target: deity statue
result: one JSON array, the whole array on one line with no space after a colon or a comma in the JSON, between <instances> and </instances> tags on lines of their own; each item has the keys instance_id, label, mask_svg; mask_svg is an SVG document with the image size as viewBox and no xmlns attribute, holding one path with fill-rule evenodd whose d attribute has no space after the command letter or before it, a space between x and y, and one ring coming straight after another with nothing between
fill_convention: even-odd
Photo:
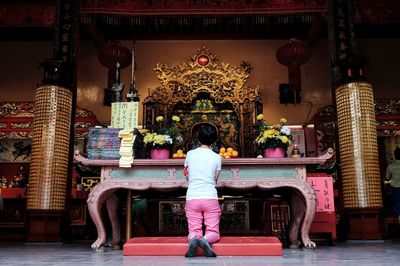
<instances>
[{"instance_id":1,"label":"deity statue","mask_svg":"<svg viewBox=\"0 0 400 266\"><path fill-rule=\"evenodd\" d=\"M0 188L7 188L7 184L8 182L6 177L4 176L3 175L0 179Z\"/></svg>"},{"instance_id":2,"label":"deity statue","mask_svg":"<svg viewBox=\"0 0 400 266\"><path fill-rule=\"evenodd\" d=\"M238 133L234 124L231 120L228 114L226 117L226 121L225 123L221 123L220 127L221 127L223 133L224 133L223 137L223 141L226 146L228 147L237 148L236 145L235 138L237 137L237 133Z\"/></svg>"},{"instance_id":3,"label":"deity statue","mask_svg":"<svg viewBox=\"0 0 400 266\"><path fill-rule=\"evenodd\" d=\"M195 105L193 106L193 110L196 111L206 111L213 110L215 109L213 105L211 100L209 99L197 99Z\"/></svg>"},{"instance_id":4,"label":"deity statue","mask_svg":"<svg viewBox=\"0 0 400 266\"><path fill-rule=\"evenodd\" d=\"M14 175L13 182L13 187L21 187L21 188L25 187L27 183L27 179L26 172L23 166L20 166L20 168L15 176Z\"/></svg>"}]
</instances>

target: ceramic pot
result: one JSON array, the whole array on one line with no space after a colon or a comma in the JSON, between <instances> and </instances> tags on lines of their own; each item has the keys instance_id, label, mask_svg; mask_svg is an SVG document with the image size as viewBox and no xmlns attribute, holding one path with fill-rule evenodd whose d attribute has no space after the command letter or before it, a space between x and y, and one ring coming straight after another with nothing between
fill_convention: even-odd
<instances>
[{"instance_id":1,"label":"ceramic pot","mask_svg":"<svg viewBox=\"0 0 400 266\"><path fill-rule=\"evenodd\" d=\"M169 149L163 148L161 149L154 149L150 150L150 158L153 159L169 159L169 155L170 153Z\"/></svg>"},{"instance_id":2,"label":"ceramic pot","mask_svg":"<svg viewBox=\"0 0 400 266\"><path fill-rule=\"evenodd\" d=\"M265 151L265 158L284 158L285 156L285 151L281 148L266 148Z\"/></svg>"}]
</instances>

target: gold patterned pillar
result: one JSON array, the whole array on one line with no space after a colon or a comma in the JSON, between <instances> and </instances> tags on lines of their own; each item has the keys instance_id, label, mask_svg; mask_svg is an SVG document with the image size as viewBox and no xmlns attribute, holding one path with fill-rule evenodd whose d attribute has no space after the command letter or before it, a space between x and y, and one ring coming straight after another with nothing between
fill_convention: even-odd
<instances>
[{"instance_id":1,"label":"gold patterned pillar","mask_svg":"<svg viewBox=\"0 0 400 266\"><path fill-rule=\"evenodd\" d=\"M349 238L358 239L373 239L380 238L379 227L379 210L382 206L382 201L377 141L376 117L374 109L373 90L371 84L364 82L351 82L336 88L336 92L337 115L341 164L343 199L343 204L349 215L350 223L350 227Z\"/></svg>"},{"instance_id":2,"label":"gold patterned pillar","mask_svg":"<svg viewBox=\"0 0 400 266\"><path fill-rule=\"evenodd\" d=\"M68 164L70 133L72 106L72 91L59 86L49 85L43 85L38 88L36 94L33 125L31 162L30 163L29 186L27 198L27 208L31 215L30 222L30 232L28 238L29 241L54 241L59 240L59 229L61 213L65 210L66 202ZM49 232L53 232L53 238Z\"/></svg>"}]
</instances>

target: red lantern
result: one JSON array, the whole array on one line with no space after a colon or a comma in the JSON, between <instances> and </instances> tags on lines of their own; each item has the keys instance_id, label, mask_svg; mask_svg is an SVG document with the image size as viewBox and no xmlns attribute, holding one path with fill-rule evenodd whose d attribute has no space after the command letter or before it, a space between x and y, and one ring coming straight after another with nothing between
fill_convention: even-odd
<instances>
[{"instance_id":1,"label":"red lantern","mask_svg":"<svg viewBox=\"0 0 400 266\"><path fill-rule=\"evenodd\" d=\"M297 91L299 92L301 89L301 77L300 66L306 62L307 62L311 55L311 49L308 43L292 38L285 44L278 49L276 53L276 57L281 64L288 66L289 78L289 86L290 90L293 94Z\"/></svg>"},{"instance_id":2,"label":"red lantern","mask_svg":"<svg viewBox=\"0 0 400 266\"><path fill-rule=\"evenodd\" d=\"M108 87L111 87L113 83L120 81L116 79L116 64L119 63L119 69L125 68L131 64L132 56L131 51L127 48L123 46L118 42L112 42L103 45L97 49L98 58L102 65L103 65L109 69L108 74Z\"/></svg>"},{"instance_id":3,"label":"red lantern","mask_svg":"<svg viewBox=\"0 0 400 266\"><path fill-rule=\"evenodd\" d=\"M127 48L123 46L118 42L113 42L111 43L105 44L98 48L98 58L102 65L103 65L108 68L115 68L117 61L120 65L120 68L124 68L130 65L131 63L132 54L130 50Z\"/></svg>"}]
</instances>

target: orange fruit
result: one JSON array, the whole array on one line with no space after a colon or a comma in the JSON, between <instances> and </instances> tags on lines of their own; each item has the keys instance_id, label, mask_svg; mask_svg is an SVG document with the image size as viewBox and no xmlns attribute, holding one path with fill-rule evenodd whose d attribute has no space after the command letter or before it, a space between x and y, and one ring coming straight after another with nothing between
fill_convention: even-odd
<instances>
[{"instance_id":1,"label":"orange fruit","mask_svg":"<svg viewBox=\"0 0 400 266\"><path fill-rule=\"evenodd\" d=\"M230 147L229 148L228 147L226 151L228 152L232 152L231 153L235 150L231 147Z\"/></svg>"},{"instance_id":2,"label":"orange fruit","mask_svg":"<svg viewBox=\"0 0 400 266\"><path fill-rule=\"evenodd\" d=\"M238 151L233 151L232 153L232 157L238 157Z\"/></svg>"},{"instance_id":3,"label":"orange fruit","mask_svg":"<svg viewBox=\"0 0 400 266\"><path fill-rule=\"evenodd\" d=\"M179 155L176 153L174 153L172 157L175 158L179 158Z\"/></svg>"},{"instance_id":4,"label":"orange fruit","mask_svg":"<svg viewBox=\"0 0 400 266\"><path fill-rule=\"evenodd\" d=\"M181 158L185 158L185 154L183 153L178 153L178 157Z\"/></svg>"},{"instance_id":5,"label":"orange fruit","mask_svg":"<svg viewBox=\"0 0 400 266\"><path fill-rule=\"evenodd\" d=\"M176 153L179 154L183 154L183 150L182 149L178 149Z\"/></svg>"},{"instance_id":6,"label":"orange fruit","mask_svg":"<svg viewBox=\"0 0 400 266\"><path fill-rule=\"evenodd\" d=\"M219 151L220 153L224 154L226 151L227 150L223 147L221 147Z\"/></svg>"}]
</instances>

